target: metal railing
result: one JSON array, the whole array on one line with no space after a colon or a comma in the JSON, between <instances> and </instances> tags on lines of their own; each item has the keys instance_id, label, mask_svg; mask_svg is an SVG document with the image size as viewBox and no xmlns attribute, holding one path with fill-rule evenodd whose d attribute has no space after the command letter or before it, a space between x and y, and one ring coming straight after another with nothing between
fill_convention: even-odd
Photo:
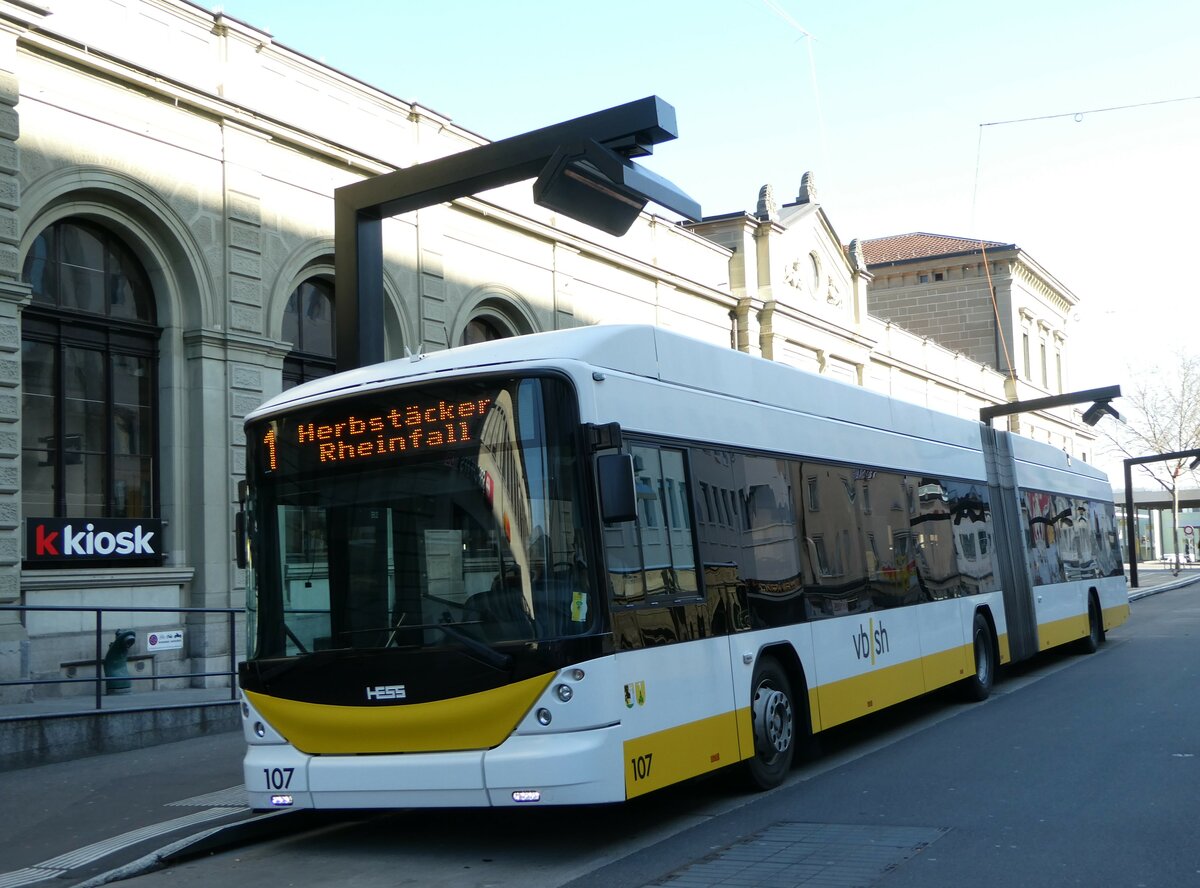
<instances>
[{"instance_id":1,"label":"metal railing","mask_svg":"<svg viewBox=\"0 0 1200 888\"><path fill-rule=\"evenodd\" d=\"M95 665L95 677L34 678L0 681L0 688L89 683L95 684L94 710L103 710L105 683L115 681L155 681L200 678L229 678L230 701L238 700L237 673L237 617L245 611L237 608L105 606L41 605L0 605L0 611L21 612L23 624L28 613L94 613L94 660L77 661L76 665ZM141 675L106 676L104 670L105 655L103 651L104 615L122 613L151 614L159 613L180 614L224 614L228 619L228 669L224 670ZM168 709L190 704L159 703L137 708ZM49 716L61 713L42 713ZM69 714L79 714L77 709Z\"/></svg>"}]
</instances>

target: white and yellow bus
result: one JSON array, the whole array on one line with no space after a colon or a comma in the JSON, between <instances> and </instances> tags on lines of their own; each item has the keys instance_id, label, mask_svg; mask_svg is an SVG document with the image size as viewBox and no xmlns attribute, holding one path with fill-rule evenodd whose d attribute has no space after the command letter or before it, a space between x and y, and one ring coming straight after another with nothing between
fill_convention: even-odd
<instances>
[{"instance_id":1,"label":"white and yellow bus","mask_svg":"<svg viewBox=\"0 0 1200 888\"><path fill-rule=\"evenodd\" d=\"M291 389L247 417L248 469L238 527L247 576L249 651L240 673L246 738L245 779L252 807L376 808L616 802L733 764L760 788L779 784L810 735L952 683L977 700L988 696L998 666L1068 642L1092 651L1129 613L1109 483L1102 473L1049 446L650 326L598 326L492 342L364 368Z\"/></svg>"}]
</instances>

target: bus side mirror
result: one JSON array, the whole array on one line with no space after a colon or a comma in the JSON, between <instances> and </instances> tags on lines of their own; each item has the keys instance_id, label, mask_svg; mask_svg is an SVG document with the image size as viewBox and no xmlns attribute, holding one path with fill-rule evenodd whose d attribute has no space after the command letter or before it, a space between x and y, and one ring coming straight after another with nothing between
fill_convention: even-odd
<instances>
[{"instance_id":1,"label":"bus side mirror","mask_svg":"<svg viewBox=\"0 0 1200 888\"><path fill-rule=\"evenodd\" d=\"M600 454L596 460L602 519L607 525L637 520L637 510L633 458L630 454L618 453Z\"/></svg>"},{"instance_id":2,"label":"bus side mirror","mask_svg":"<svg viewBox=\"0 0 1200 888\"><path fill-rule=\"evenodd\" d=\"M235 556L236 566L240 569L246 569L248 564L247 549L246 514L244 510L239 510L235 515Z\"/></svg>"},{"instance_id":3,"label":"bus side mirror","mask_svg":"<svg viewBox=\"0 0 1200 888\"><path fill-rule=\"evenodd\" d=\"M238 510L235 514L235 560L237 568L245 570L249 562L248 520L245 508L249 489L247 480L240 479L237 486Z\"/></svg>"}]
</instances>

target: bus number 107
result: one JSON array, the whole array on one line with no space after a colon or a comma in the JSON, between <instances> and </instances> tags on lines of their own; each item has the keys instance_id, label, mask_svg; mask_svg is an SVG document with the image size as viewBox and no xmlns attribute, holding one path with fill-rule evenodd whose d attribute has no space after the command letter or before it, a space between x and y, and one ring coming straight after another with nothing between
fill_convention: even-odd
<instances>
[{"instance_id":1,"label":"bus number 107","mask_svg":"<svg viewBox=\"0 0 1200 888\"><path fill-rule=\"evenodd\" d=\"M643 780L648 778L651 772L652 752L645 755L633 757L630 761L635 782L636 781Z\"/></svg>"},{"instance_id":2,"label":"bus number 107","mask_svg":"<svg viewBox=\"0 0 1200 888\"><path fill-rule=\"evenodd\" d=\"M264 775L268 789L275 790L281 790L290 788L290 783L294 772L294 768L285 768L263 769Z\"/></svg>"}]
</instances>

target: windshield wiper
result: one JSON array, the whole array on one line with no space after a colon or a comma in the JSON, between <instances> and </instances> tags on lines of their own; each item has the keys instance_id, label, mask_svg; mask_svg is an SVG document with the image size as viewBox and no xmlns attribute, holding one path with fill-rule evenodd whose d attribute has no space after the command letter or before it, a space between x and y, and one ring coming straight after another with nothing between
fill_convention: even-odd
<instances>
[{"instance_id":1,"label":"windshield wiper","mask_svg":"<svg viewBox=\"0 0 1200 888\"><path fill-rule=\"evenodd\" d=\"M466 633L451 623L446 614L439 623L403 625L403 616L392 629L386 646L391 646L400 630L417 630L434 629L442 632L445 636L462 644L466 649L468 656L484 665L503 671L508 670L512 663L512 657L499 651Z\"/></svg>"},{"instance_id":2,"label":"windshield wiper","mask_svg":"<svg viewBox=\"0 0 1200 888\"><path fill-rule=\"evenodd\" d=\"M511 667L512 657L499 651L459 630L447 622L443 621L432 626L447 636L463 644L470 653L475 655L473 659L498 670L505 671Z\"/></svg>"}]
</instances>

